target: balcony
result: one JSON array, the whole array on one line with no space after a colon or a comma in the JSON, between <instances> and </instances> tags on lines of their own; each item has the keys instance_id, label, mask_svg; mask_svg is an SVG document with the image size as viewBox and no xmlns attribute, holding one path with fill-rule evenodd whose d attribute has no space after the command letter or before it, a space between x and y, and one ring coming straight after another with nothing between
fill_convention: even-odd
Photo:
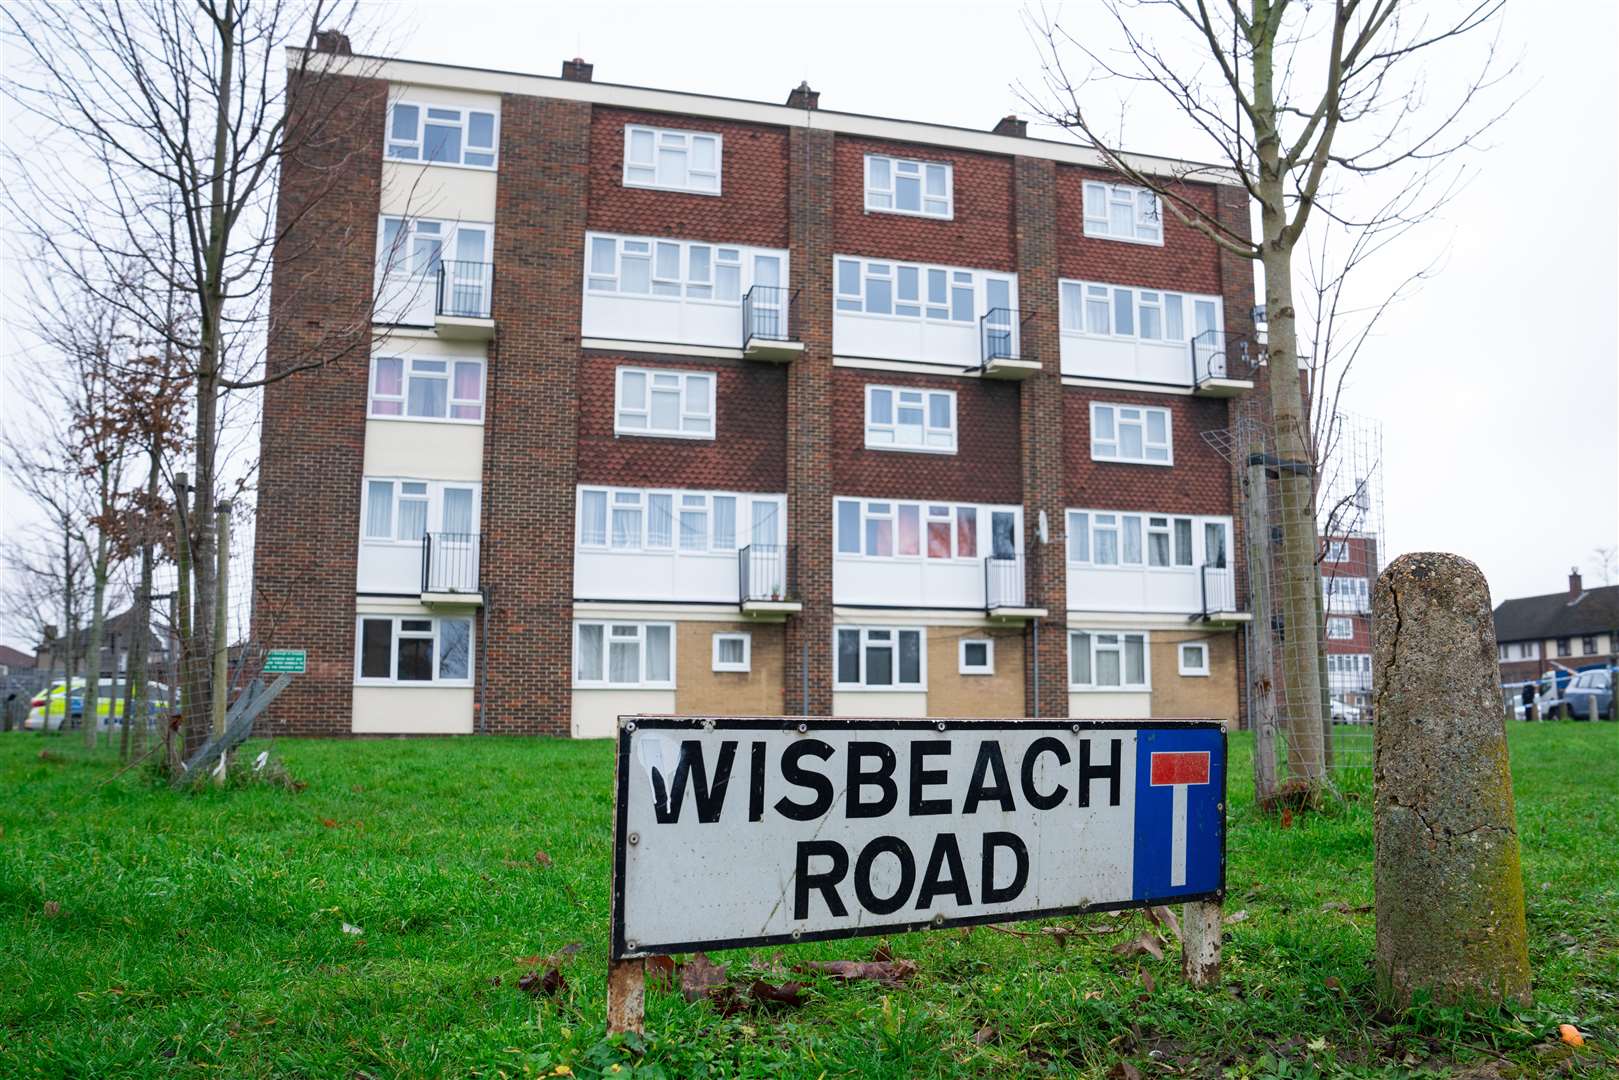
<instances>
[{"instance_id":1,"label":"balcony","mask_svg":"<svg viewBox=\"0 0 1619 1080\"><path fill-rule=\"evenodd\" d=\"M1217 330L1206 330L1193 337L1189 346L1193 391L1199 396L1224 398L1236 396L1253 387L1253 373L1260 359L1250 339Z\"/></svg>"},{"instance_id":2,"label":"balcony","mask_svg":"<svg viewBox=\"0 0 1619 1080\"><path fill-rule=\"evenodd\" d=\"M494 335L494 321L492 317L492 297L493 263L444 260L439 263L435 294L434 327L440 337L448 340L489 341Z\"/></svg>"},{"instance_id":3,"label":"balcony","mask_svg":"<svg viewBox=\"0 0 1619 1080\"><path fill-rule=\"evenodd\" d=\"M774 363L788 362L803 352L804 344L793 336L797 321L796 294L783 287L755 285L744 295L742 303L742 348L745 359Z\"/></svg>"},{"instance_id":4,"label":"balcony","mask_svg":"<svg viewBox=\"0 0 1619 1080\"><path fill-rule=\"evenodd\" d=\"M1045 617L1047 609L1030 606L1027 595L1025 561L1022 555L984 558L984 591L986 612L991 618L1014 621Z\"/></svg>"},{"instance_id":5,"label":"balcony","mask_svg":"<svg viewBox=\"0 0 1619 1080\"><path fill-rule=\"evenodd\" d=\"M1017 381L1025 379L1040 369L1039 361L1020 357L1021 329L1020 314L1017 309L997 307L989 310L980 320L980 333L981 375L986 378Z\"/></svg>"},{"instance_id":6,"label":"balcony","mask_svg":"<svg viewBox=\"0 0 1619 1080\"><path fill-rule=\"evenodd\" d=\"M1215 625L1235 625L1251 621L1253 614L1238 610L1235 594L1234 572L1230 567L1209 565L1199 567L1200 613L1193 618Z\"/></svg>"},{"instance_id":7,"label":"balcony","mask_svg":"<svg viewBox=\"0 0 1619 1080\"><path fill-rule=\"evenodd\" d=\"M796 597L796 589L790 545L751 544L738 551L738 594L740 607L745 616L766 620L781 621L788 615L801 613L803 605Z\"/></svg>"},{"instance_id":8,"label":"balcony","mask_svg":"<svg viewBox=\"0 0 1619 1080\"><path fill-rule=\"evenodd\" d=\"M421 552L421 602L427 604L480 605L482 600L479 584L480 534L437 532L424 535Z\"/></svg>"}]
</instances>

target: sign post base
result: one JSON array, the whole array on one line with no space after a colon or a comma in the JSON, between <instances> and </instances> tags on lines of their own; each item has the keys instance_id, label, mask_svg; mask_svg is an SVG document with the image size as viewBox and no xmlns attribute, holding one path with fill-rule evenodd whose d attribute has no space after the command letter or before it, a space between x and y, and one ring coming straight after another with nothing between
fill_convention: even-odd
<instances>
[{"instance_id":1,"label":"sign post base","mask_svg":"<svg viewBox=\"0 0 1619 1080\"><path fill-rule=\"evenodd\" d=\"M1217 901L1202 901L1183 904L1182 925L1182 958L1183 974L1189 985L1196 987L1213 986L1219 982L1221 961L1221 938L1223 927L1222 905Z\"/></svg>"},{"instance_id":2,"label":"sign post base","mask_svg":"<svg viewBox=\"0 0 1619 1080\"><path fill-rule=\"evenodd\" d=\"M637 959L610 961L607 988L607 1034L631 1031L642 1034L645 1028L645 960Z\"/></svg>"}]
</instances>

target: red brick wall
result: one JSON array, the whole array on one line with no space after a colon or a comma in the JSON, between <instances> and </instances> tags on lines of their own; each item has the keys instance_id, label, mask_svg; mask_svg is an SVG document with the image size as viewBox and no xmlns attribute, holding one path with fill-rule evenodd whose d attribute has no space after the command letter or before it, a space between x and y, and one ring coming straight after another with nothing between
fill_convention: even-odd
<instances>
[{"instance_id":1,"label":"red brick wall","mask_svg":"<svg viewBox=\"0 0 1619 1080\"><path fill-rule=\"evenodd\" d=\"M784 128L596 107L591 122L589 228L596 230L778 248L787 248L787 136ZM624 130L627 123L719 134L722 138L721 195L717 196L628 187L623 186Z\"/></svg>"},{"instance_id":2,"label":"red brick wall","mask_svg":"<svg viewBox=\"0 0 1619 1080\"><path fill-rule=\"evenodd\" d=\"M1203 438L1203 432L1226 429L1228 420L1225 400L1069 386L1064 391L1065 486L1068 506L1110 510L1217 515L1231 515L1234 511L1229 468L1224 457ZM1090 404L1094 402L1167 408L1170 412L1172 467L1090 460Z\"/></svg>"},{"instance_id":3,"label":"red brick wall","mask_svg":"<svg viewBox=\"0 0 1619 1080\"><path fill-rule=\"evenodd\" d=\"M836 138L834 169L834 245L837 253L884 259L914 261L1008 272L1016 270L1012 218L1012 158L842 136ZM864 156L869 152L948 164L953 165L953 219L946 220L865 210Z\"/></svg>"},{"instance_id":4,"label":"red brick wall","mask_svg":"<svg viewBox=\"0 0 1619 1080\"><path fill-rule=\"evenodd\" d=\"M832 462L835 494L882 498L931 499L1016 505L1022 501L1019 468L1019 394L1015 384L957 378L933 377L845 368L833 371ZM956 393L958 446L956 454L916 453L865 448L865 387L869 384L951 390Z\"/></svg>"},{"instance_id":5,"label":"red brick wall","mask_svg":"<svg viewBox=\"0 0 1619 1080\"><path fill-rule=\"evenodd\" d=\"M786 491L787 372L773 365L731 360L705 360L683 357L618 356L590 351L581 362L578 383L578 453L580 482L625 486L671 485L676 487L777 493ZM615 373L620 366L704 371L716 374L716 440L706 440L614 435Z\"/></svg>"},{"instance_id":6,"label":"red brick wall","mask_svg":"<svg viewBox=\"0 0 1619 1080\"><path fill-rule=\"evenodd\" d=\"M1117 180L1116 174L1070 165L1058 165L1057 170L1057 194L1058 266L1061 277L1218 295L1221 290L1220 252L1213 240L1187 226L1165 208L1164 241L1162 246L1086 237L1083 230L1083 183L1087 180ZM1215 213L1215 190L1211 185L1183 184L1175 190L1184 192L1187 200L1206 212Z\"/></svg>"},{"instance_id":7,"label":"red brick wall","mask_svg":"<svg viewBox=\"0 0 1619 1080\"><path fill-rule=\"evenodd\" d=\"M259 646L306 649L307 673L296 677L266 714L274 732L346 736L351 728L356 573L370 336L370 302L378 215L386 85L373 81L329 78L289 81L290 141L300 147L285 163L277 213L283 236L275 249L266 370L273 376L314 361L327 365L271 383L264 390L254 568L253 635ZM318 130L298 117L328 116Z\"/></svg>"}]
</instances>

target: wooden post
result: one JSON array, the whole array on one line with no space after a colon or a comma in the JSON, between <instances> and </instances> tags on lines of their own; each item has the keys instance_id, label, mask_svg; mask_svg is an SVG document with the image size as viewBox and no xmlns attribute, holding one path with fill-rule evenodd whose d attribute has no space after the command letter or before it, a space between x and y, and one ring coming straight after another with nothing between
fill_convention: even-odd
<instances>
[{"instance_id":1,"label":"wooden post","mask_svg":"<svg viewBox=\"0 0 1619 1080\"><path fill-rule=\"evenodd\" d=\"M610 961L607 988L607 1031L608 1035L631 1031L644 1034L645 1024L645 959Z\"/></svg>"},{"instance_id":2,"label":"wooden post","mask_svg":"<svg viewBox=\"0 0 1619 1080\"><path fill-rule=\"evenodd\" d=\"M1588 718L1590 722L1595 723L1599 721L1599 712L1597 696L1594 690L1588 697Z\"/></svg>"},{"instance_id":3,"label":"wooden post","mask_svg":"<svg viewBox=\"0 0 1619 1080\"><path fill-rule=\"evenodd\" d=\"M1221 938L1223 927L1223 910L1220 901L1189 902L1182 906L1182 960L1183 974L1189 985L1196 987L1207 987L1219 983L1221 960Z\"/></svg>"},{"instance_id":4,"label":"wooden post","mask_svg":"<svg viewBox=\"0 0 1619 1080\"><path fill-rule=\"evenodd\" d=\"M1256 802L1263 806L1275 793L1277 786L1274 644L1274 628L1270 623L1270 543L1267 480L1262 453L1250 456L1245 483L1244 518L1250 604L1254 617L1247 629L1250 642L1248 676L1251 726L1254 732L1253 760Z\"/></svg>"}]
</instances>

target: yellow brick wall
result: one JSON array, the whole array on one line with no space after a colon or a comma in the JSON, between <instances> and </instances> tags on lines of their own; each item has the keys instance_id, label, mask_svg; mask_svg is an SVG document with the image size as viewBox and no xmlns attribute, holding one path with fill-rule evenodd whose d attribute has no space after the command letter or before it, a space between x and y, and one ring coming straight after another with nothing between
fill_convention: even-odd
<instances>
[{"instance_id":1,"label":"yellow brick wall","mask_svg":"<svg viewBox=\"0 0 1619 1080\"><path fill-rule=\"evenodd\" d=\"M928 714L935 717L988 718L1014 718L1028 715L1024 699L1024 663L1023 632L1021 627L1002 629L939 626L927 628ZM964 638L986 638L994 642L993 675L963 675L959 673L959 641Z\"/></svg>"},{"instance_id":2,"label":"yellow brick wall","mask_svg":"<svg viewBox=\"0 0 1619 1080\"><path fill-rule=\"evenodd\" d=\"M783 713L783 628L781 624L731 623L699 621L676 622L676 679L675 708L678 713L721 715L775 715ZM751 635L751 663L749 672L713 672L713 634L726 632L745 632Z\"/></svg>"},{"instance_id":3,"label":"yellow brick wall","mask_svg":"<svg viewBox=\"0 0 1619 1080\"><path fill-rule=\"evenodd\" d=\"M1234 633L1192 630L1183 632L1153 630L1149 635L1152 693L1152 716L1162 718L1177 717L1221 719L1236 723L1238 713L1237 671ZM1179 675L1178 644L1187 641L1203 641L1208 645L1210 674L1204 677Z\"/></svg>"}]
</instances>

